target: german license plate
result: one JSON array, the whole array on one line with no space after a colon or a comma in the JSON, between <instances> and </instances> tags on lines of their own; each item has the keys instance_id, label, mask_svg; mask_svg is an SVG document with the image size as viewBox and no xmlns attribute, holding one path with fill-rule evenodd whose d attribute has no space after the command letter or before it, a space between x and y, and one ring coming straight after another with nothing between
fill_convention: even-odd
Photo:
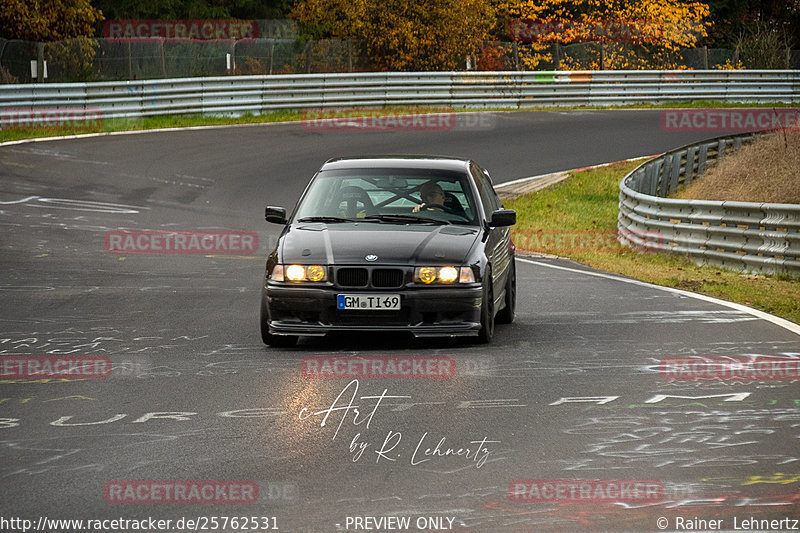
<instances>
[{"instance_id":1,"label":"german license plate","mask_svg":"<svg viewBox=\"0 0 800 533\"><path fill-rule=\"evenodd\" d=\"M337 308L341 310L399 310L401 299L399 294L337 294Z\"/></svg>"}]
</instances>

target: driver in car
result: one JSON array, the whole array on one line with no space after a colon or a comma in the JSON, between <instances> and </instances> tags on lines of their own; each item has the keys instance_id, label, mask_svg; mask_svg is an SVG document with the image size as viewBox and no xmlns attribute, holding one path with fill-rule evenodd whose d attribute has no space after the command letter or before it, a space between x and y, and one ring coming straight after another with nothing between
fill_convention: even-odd
<instances>
[{"instance_id":1,"label":"driver in car","mask_svg":"<svg viewBox=\"0 0 800 533\"><path fill-rule=\"evenodd\" d=\"M423 203L414 207L413 212L418 212L423 208L434 209L444 211L446 196L441 186L437 183L433 181L429 181L422 185L420 189L420 192Z\"/></svg>"}]
</instances>

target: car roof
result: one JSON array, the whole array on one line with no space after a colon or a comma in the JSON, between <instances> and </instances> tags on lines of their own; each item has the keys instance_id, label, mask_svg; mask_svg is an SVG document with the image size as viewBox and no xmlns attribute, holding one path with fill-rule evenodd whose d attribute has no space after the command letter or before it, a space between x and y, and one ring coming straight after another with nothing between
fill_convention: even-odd
<instances>
[{"instance_id":1,"label":"car roof","mask_svg":"<svg viewBox=\"0 0 800 533\"><path fill-rule=\"evenodd\" d=\"M347 169L354 168L392 168L415 169L425 169L459 171L465 171L470 164L471 160L442 156L389 155L385 156L372 156L336 158L329 160L322 166L321 170Z\"/></svg>"}]
</instances>

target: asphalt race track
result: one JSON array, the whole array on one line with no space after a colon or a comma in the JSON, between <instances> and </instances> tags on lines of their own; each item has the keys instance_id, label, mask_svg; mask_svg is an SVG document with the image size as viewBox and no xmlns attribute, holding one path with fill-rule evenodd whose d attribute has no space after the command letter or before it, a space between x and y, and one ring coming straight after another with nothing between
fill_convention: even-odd
<instances>
[{"instance_id":1,"label":"asphalt race track","mask_svg":"<svg viewBox=\"0 0 800 533\"><path fill-rule=\"evenodd\" d=\"M265 257L279 230L263 220L264 205L293 206L312 173L329 157L364 154L436 154L472 157L488 169L496 182L660 152L710 136L704 133L667 133L660 128L658 111L553 112L465 115L460 126L448 131L379 131L311 129L294 124L151 133L29 143L0 147L0 355L107 356L113 367L105 379L3 379L0 383L0 518L5 519L93 519L199 520L194 526L164 530L326 532L345 531L401 531L549 532L685 530L691 519L707 530L733 530L747 520L785 520L772 530L792 530L800 514L800 393L796 380L667 380L659 370L662 358L695 356L800 356L799 335L741 310L605 275L564 260L517 260L519 301L515 323L497 328L490 348L459 340L412 341L405 336L355 335L305 340L291 350L265 348L258 334L258 304ZM118 254L104 251L105 232L117 230L241 230L259 233L257 254ZM310 379L300 371L303 357L326 356L433 356L456 365L451 376L437 379ZM250 500L233 490L200 503L163 503L153 487L186 480L237 484L259 492ZM629 487L623 496L570 502L543 489L566 486L544 480L568 480L611 495L612 483ZM133 481L155 482L132 503L113 491ZM246 529L222 517L267 517ZM657 497L630 488L659 486ZM43 531L78 531L79 526L51 526ZM528 480L525 490L510 494L517 480ZM0 523L1 531L22 531L10 522ZM409 518L408 526L387 517Z\"/></svg>"}]
</instances>

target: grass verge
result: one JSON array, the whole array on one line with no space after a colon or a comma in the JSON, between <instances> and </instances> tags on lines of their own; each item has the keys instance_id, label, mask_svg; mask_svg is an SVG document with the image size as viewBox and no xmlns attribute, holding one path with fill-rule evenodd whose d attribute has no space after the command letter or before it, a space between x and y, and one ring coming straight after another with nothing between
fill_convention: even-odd
<instances>
[{"instance_id":1,"label":"grass verge","mask_svg":"<svg viewBox=\"0 0 800 533\"><path fill-rule=\"evenodd\" d=\"M19 140L24 139L122 131L133 131L154 129L239 124L253 124L301 120L303 113L295 111L280 111L264 115L245 115L238 117L207 117L196 115L171 115L124 119L104 119L99 127L56 127L27 129L17 128L0 130L0 142Z\"/></svg>"},{"instance_id":2,"label":"grass verge","mask_svg":"<svg viewBox=\"0 0 800 533\"><path fill-rule=\"evenodd\" d=\"M783 203L800 203L800 175L797 170L800 166L800 131L782 131L756 140L752 143L742 147L713 166L702 176L680 191L675 197L684 199L727 200L750 202Z\"/></svg>"},{"instance_id":3,"label":"grass verge","mask_svg":"<svg viewBox=\"0 0 800 533\"><path fill-rule=\"evenodd\" d=\"M519 248L566 257L592 267L661 285L688 290L746 305L768 312L800 324L800 281L787 275L759 275L739 273L710 266L698 266L685 256L670 254L637 253L622 247L616 242L619 184L623 176L640 163L628 162L572 174L569 178L549 188L504 202L506 207L518 211L518 224L513 227L514 241Z\"/></svg>"}]
</instances>

